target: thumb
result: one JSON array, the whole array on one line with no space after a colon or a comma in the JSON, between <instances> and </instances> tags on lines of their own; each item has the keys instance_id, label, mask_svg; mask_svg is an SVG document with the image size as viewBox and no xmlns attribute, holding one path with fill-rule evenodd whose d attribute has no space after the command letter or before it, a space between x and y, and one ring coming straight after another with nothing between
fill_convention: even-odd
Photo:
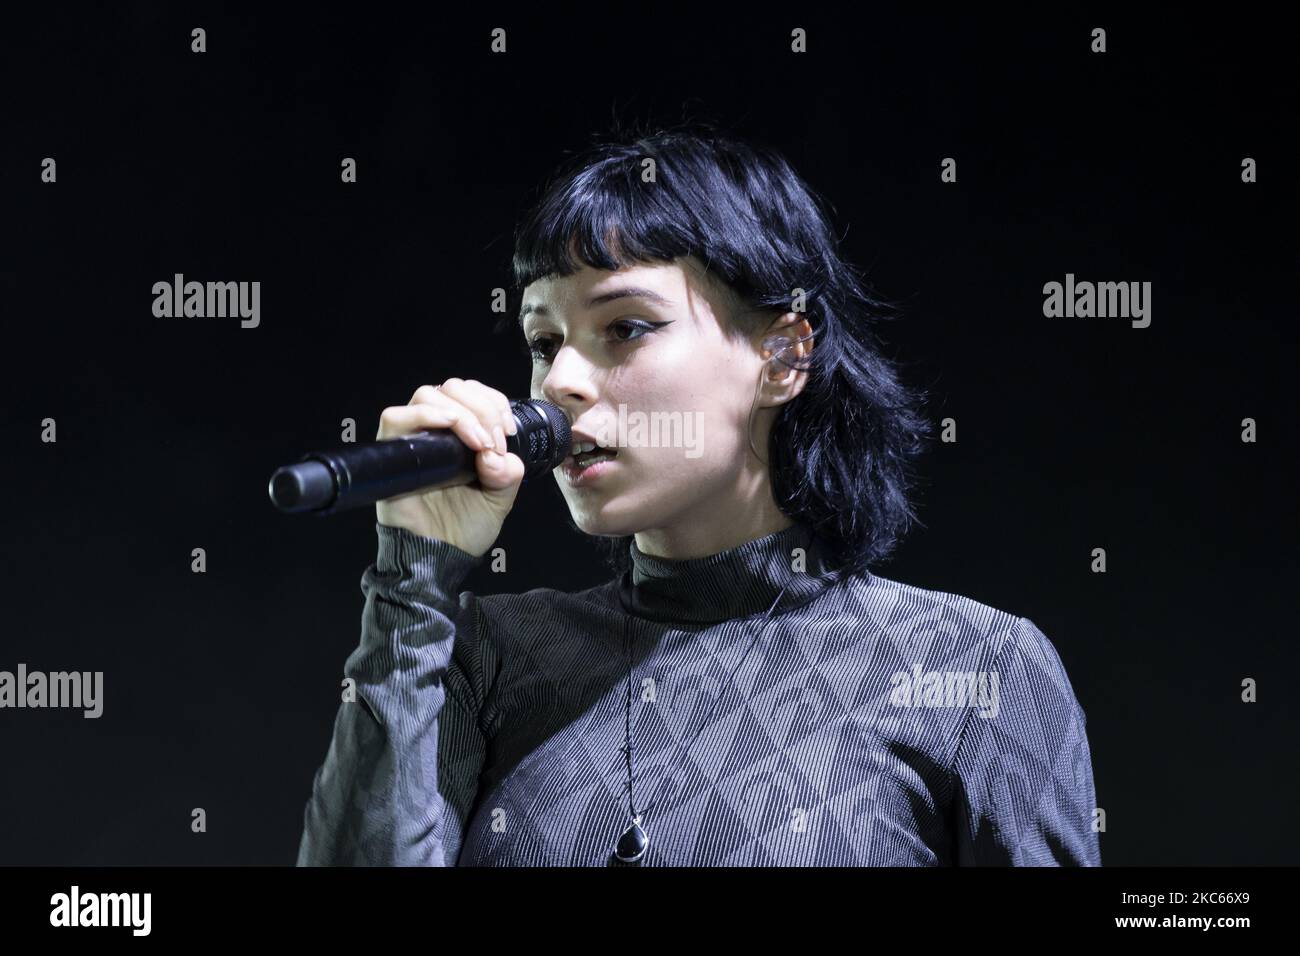
<instances>
[{"instance_id":1,"label":"thumb","mask_svg":"<svg viewBox=\"0 0 1300 956\"><path fill-rule=\"evenodd\" d=\"M494 505L508 509L512 506L525 474L526 468L521 458L513 453L488 455L485 451L478 469L479 483L485 495Z\"/></svg>"}]
</instances>

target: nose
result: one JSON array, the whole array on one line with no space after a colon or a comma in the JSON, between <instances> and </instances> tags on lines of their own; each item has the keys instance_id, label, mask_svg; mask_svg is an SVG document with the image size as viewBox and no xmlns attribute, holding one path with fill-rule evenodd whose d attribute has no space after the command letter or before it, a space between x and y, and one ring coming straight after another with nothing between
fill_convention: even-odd
<instances>
[{"instance_id":1,"label":"nose","mask_svg":"<svg viewBox=\"0 0 1300 956\"><path fill-rule=\"evenodd\" d=\"M563 409L572 421L577 419L583 409L594 403L597 397L591 366L573 347L560 347L540 385L541 397Z\"/></svg>"}]
</instances>

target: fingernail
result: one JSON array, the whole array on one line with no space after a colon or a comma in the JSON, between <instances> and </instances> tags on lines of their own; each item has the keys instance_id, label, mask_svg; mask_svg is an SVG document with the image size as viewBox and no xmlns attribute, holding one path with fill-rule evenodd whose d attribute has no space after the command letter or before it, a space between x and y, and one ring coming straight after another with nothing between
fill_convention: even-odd
<instances>
[{"instance_id":1,"label":"fingernail","mask_svg":"<svg viewBox=\"0 0 1300 956\"><path fill-rule=\"evenodd\" d=\"M510 435L514 435L517 434L517 425L513 413L505 413L503 417L506 433Z\"/></svg>"},{"instance_id":2,"label":"fingernail","mask_svg":"<svg viewBox=\"0 0 1300 956\"><path fill-rule=\"evenodd\" d=\"M475 427L477 436L480 440L481 444L484 448L492 446L493 442L493 438L481 424L476 423Z\"/></svg>"},{"instance_id":3,"label":"fingernail","mask_svg":"<svg viewBox=\"0 0 1300 956\"><path fill-rule=\"evenodd\" d=\"M497 452L503 455L506 453L506 442L503 430L501 425L495 425L493 429Z\"/></svg>"}]
</instances>

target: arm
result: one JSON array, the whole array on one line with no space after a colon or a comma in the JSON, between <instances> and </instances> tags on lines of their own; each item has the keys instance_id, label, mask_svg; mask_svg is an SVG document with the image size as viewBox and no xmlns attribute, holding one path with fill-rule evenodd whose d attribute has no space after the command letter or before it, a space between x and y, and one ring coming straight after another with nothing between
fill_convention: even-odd
<instances>
[{"instance_id":1,"label":"arm","mask_svg":"<svg viewBox=\"0 0 1300 956\"><path fill-rule=\"evenodd\" d=\"M1085 718L1055 648L1031 621L1019 617L995 654L989 677L998 673L996 708L986 709L992 716L984 718L976 707L968 714L953 763L958 865L1100 866L1099 838L1093 827L1095 796Z\"/></svg>"},{"instance_id":2,"label":"arm","mask_svg":"<svg viewBox=\"0 0 1300 956\"><path fill-rule=\"evenodd\" d=\"M477 634L478 600L471 592L456 592L467 573L482 560L448 543L377 523L378 557L360 578L365 599L360 644L346 660L344 674L355 681L357 700L340 704L326 758L316 774L306 808L297 865L454 865L460 850L465 823L474 801L487 745L478 721L484 692Z\"/></svg>"}]
</instances>

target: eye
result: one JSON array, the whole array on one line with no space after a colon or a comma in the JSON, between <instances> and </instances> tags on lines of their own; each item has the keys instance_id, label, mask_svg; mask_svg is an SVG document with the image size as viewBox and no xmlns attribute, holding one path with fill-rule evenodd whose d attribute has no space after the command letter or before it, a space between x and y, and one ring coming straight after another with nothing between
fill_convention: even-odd
<instances>
[{"instance_id":1,"label":"eye","mask_svg":"<svg viewBox=\"0 0 1300 956\"><path fill-rule=\"evenodd\" d=\"M623 319L612 322L608 329L612 332L615 329L621 327L642 333L632 338L626 338L616 337L615 341L622 342L627 342L634 341L646 334L655 331L656 327L647 323Z\"/></svg>"},{"instance_id":2,"label":"eye","mask_svg":"<svg viewBox=\"0 0 1300 956\"><path fill-rule=\"evenodd\" d=\"M615 344L626 344L637 340L671 322L650 323L624 319L619 319L609 325L608 330ZM542 363L550 361L552 356L547 350L548 344L553 342L554 336L538 335L528 342L528 351L535 363ZM614 332L621 328L637 334L625 337Z\"/></svg>"},{"instance_id":3,"label":"eye","mask_svg":"<svg viewBox=\"0 0 1300 956\"><path fill-rule=\"evenodd\" d=\"M528 344L528 351L534 362L539 362L546 361L548 357L544 352L545 344L551 340L546 336L536 336Z\"/></svg>"}]
</instances>

